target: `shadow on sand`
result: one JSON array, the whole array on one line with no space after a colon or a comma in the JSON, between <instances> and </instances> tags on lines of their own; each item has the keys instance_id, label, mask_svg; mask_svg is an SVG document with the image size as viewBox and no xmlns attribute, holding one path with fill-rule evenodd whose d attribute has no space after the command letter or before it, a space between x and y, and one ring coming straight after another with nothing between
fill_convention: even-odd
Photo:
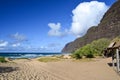
<instances>
[{"instance_id":1,"label":"shadow on sand","mask_svg":"<svg viewBox=\"0 0 120 80\"><path fill-rule=\"evenodd\" d=\"M0 73L6 73L19 70L19 68L17 67L6 67L2 66L2 68L0 65Z\"/></svg>"},{"instance_id":2,"label":"shadow on sand","mask_svg":"<svg viewBox=\"0 0 120 80\"><path fill-rule=\"evenodd\" d=\"M108 66L113 67L113 64L112 63L108 63L107 62ZM118 66L116 65L118 64L114 63L115 66Z\"/></svg>"}]
</instances>

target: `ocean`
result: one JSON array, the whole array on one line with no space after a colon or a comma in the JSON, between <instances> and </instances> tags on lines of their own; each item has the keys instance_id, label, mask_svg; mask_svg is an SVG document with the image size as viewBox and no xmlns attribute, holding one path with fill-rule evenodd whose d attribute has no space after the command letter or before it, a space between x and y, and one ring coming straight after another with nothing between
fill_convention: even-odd
<instances>
[{"instance_id":1,"label":"ocean","mask_svg":"<svg viewBox=\"0 0 120 80\"><path fill-rule=\"evenodd\" d=\"M27 52L23 53L19 52L12 52L14 53L10 52L2 52L4 53L0 53L0 56L4 57L13 58L34 58L48 56L59 55L63 53L37 53L31 52L33 53Z\"/></svg>"}]
</instances>

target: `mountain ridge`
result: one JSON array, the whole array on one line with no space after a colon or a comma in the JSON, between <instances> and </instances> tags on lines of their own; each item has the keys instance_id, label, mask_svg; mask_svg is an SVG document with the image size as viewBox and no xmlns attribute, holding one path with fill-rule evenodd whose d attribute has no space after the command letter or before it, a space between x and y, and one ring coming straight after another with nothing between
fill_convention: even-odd
<instances>
[{"instance_id":1,"label":"mountain ridge","mask_svg":"<svg viewBox=\"0 0 120 80\"><path fill-rule=\"evenodd\" d=\"M100 20L100 24L97 25L99 26L94 27L96 26L94 26L89 29L88 30L86 34L82 37L76 39L72 42L66 44L64 48L63 47L62 52L73 52L77 49L84 46L85 45L91 43L93 41L101 38L105 38L112 39L120 35L120 13L119 15L120 11L120 0L119 0L115 2L104 15L101 21Z\"/></svg>"}]
</instances>

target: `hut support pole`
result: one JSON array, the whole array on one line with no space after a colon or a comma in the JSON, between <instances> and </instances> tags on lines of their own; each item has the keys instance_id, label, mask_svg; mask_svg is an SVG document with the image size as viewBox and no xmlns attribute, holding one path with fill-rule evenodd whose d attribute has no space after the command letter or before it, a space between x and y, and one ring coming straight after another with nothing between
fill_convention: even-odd
<instances>
[{"instance_id":1,"label":"hut support pole","mask_svg":"<svg viewBox=\"0 0 120 80\"><path fill-rule=\"evenodd\" d=\"M114 58L114 53L112 53L112 63L113 69L115 69L115 65Z\"/></svg>"},{"instance_id":2,"label":"hut support pole","mask_svg":"<svg viewBox=\"0 0 120 80\"><path fill-rule=\"evenodd\" d=\"M119 51L120 50L116 49L116 54L117 66L117 72L119 72L120 70L120 60Z\"/></svg>"}]
</instances>

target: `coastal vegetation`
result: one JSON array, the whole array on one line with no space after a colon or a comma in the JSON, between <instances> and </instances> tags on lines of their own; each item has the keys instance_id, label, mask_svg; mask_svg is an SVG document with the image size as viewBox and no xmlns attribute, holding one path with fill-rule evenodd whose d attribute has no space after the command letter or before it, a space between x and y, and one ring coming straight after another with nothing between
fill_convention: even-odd
<instances>
[{"instance_id":1,"label":"coastal vegetation","mask_svg":"<svg viewBox=\"0 0 120 80\"><path fill-rule=\"evenodd\" d=\"M0 57L0 62L3 62L1 63L6 62L7 62L5 59L5 57Z\"/></svg>"},{"instance_id":2,"label":"coastal vegetation","mask_svg":"<svg viewBox=\"0 0 120 80\"><path fill-rule=\"evenodd\" d=\"M60 58L54 57L42 57L38 59L40 62L53 62L60 61Z\"/></svg>"},{"instance_id":3,"label":"coastal vegetation","mask_svg":"<svg viewBox=\"0 0 120 80\"><path fill-rule=\"evenodd\" d=\"M119 42L120 40L120 36L117 37L110 41L113 42Z\"/></svg>"},{"instance_id":4,"label":"coastal vegetation","mask_svg":"<svg viewBox=\"0 0 120 80\"><path fill-rule=\"evenodd\" d=\"M102 52L104 49L105 48L110 44L110 40L105 38L100 39L96 40L91 43L84 46L79 49L77 49L74 53L73 51L72 57L78 59L80 59L84 57L89 58L94 58L96 56L102 56Z\"/></svg>"}]
</instances>

